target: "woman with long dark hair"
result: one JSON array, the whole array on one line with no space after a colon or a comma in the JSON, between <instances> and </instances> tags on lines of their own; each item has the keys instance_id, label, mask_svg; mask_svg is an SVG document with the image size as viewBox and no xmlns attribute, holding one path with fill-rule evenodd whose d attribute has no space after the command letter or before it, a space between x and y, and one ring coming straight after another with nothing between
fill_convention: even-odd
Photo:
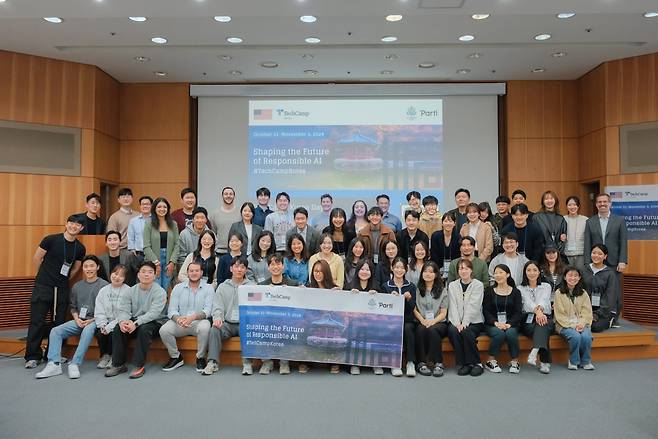
<instances>
[{"instance_id":1,"label":"woman with long dark hair","mask_svg":"<svg viewBox=\"0 0 658 439\"><path fill-rule=\"evenodd\" d=\"M593 312L593 321L591 327L592 332L602 332L610 328L616 313L612 312L611 307L615 304L615 300L618 294L617 290L618 286L616 274L610 267L605 264L608 254L608 248L603 244L593 244L591 251L591 263L586 265L583 274L583 279L585 287L590 296Z\"/></svg>"},{"instance_id":2,"label":"woman with long dark hair","mask_svg":"<svg viewBox=\"0 0 658 439\"><path fill-rule=\"evenodd\" d=\"M539 355L540 362L539 369L540 373L545 374L550 373L550 367L552 359L550 348L550 337L553 332L553 324L551 299L552 289L549 283L542 281L539 265L534 261L529 261L524 264L521 284L518 288L522 296L525 319L521 327L521 332L532 340L533 346L527 360L528 365L536 366L537 356Z\"/></svg>"},{"instance_id":3,"label":"woman with long dark hair","mask_svg":"<svg viewBox=\"0 0 658 439\"><path fill-rule=\"evenodd\" d=\"M214 291L217 286L217 278L219 263L219 257L217 257L215 252L216 244L216 238L213 230L207 229L201 233L197 247L194 252L188 254L179 271L178 280L183 282L188 280L187 273L187 268L190 263L194 261L200 263L202 267L202 281L212 285Z\"/></svg>"},{"instance_id":4,"label":"woman with long dark hair","mask_svg":"<svg viewBox=\"0 0 658 439\"><path fill-rule=\"evenodd\" d=\"M272 232L267 230L263 230L254 241L252 252L248 259L248 268L247 275L249 279L257 283L259 283L270 277L270 273L268 267L268 257L276 252L275 238Z\"/></svg>"},{"instance_id":5,"label":"woman with long dark hair","mask_svg":"<svg viewBox=\"0 0 658 439\"><path fill-rule=\"evenodd\" d=\"M350 243L348 247L344 263L345 280L344 285L349 285L355 277L357 272L356 268L359 262L369 257L368 250L365 241L359 237L355 237Z\"/></svg>"},{"instance_id":6,"label":"woman with long dark hair","mask_svg":"<svg viewBox=\"0 0 658 439\"><path fill-rule=\"evenodd\" d=\"M256 212L254 205L250 202L244 202L240 208L241 220L234 223L230 227L228 235L229 237L234 234L240 234L245 238L243 243L242 254L246 256L250 255L253 248L253 243L255 238L258 237L263 228L259 225L252 222Z\"/></svg>"},{"instance_id":7,"label":"woman with long dark hair","mask_svg":"<svg viewBox=\"0 0 658 439\"><path fill-rule=\"evenodd\" d=\"M322 230L322 233L327 233L331 235L333 240L333 252L342 257L345 257L348 246L356 236L356 232L354 228L354 224L348 224L345 211L341 208L333 208L330 213L329 218L329 225Z\"/></svg>"},{"instance_id":8,"label":"woman with long dark hair","mask_svg":"<svg viewBox=\"0 0 658 439\"><path fill-rule=\"evenodd\" d=\"M293 233L287 240L286 245L286 251L284 259L284 276L295 281L300 285L304 285L308 282L309 278L308 258L307 254L305 241L301 234L297 233Z\"/></svg>"},{"instance_id":9,"label":"woman with long dark hair","mask_svg":"<svg viewBox=\"0 0 658 439\"><path fill-rule=\"evenodd\" d=\"M169 287L178 256L179 248L179 237L178 226L171 216L171 209L170 204L164 197L157 197L152 204L151 217L151 221L145 222L143 238L144 249L143 250L145 260L153 262L156 266L156 281L165 291Z\"/></svg>"},{"instance_id":10,"label":"woman with long dark hair","mask_svg":"<svg viewBox=\"0 0 658 439\"><path fill-rule=\"evenodd\" d=\"M353 203L351 211L351 215L347 223L348 228L354 229L357 234L363 228L369 225L366 215L368 209L365 201L361 200L357 200Z\"/></svg>"}]
</instances>

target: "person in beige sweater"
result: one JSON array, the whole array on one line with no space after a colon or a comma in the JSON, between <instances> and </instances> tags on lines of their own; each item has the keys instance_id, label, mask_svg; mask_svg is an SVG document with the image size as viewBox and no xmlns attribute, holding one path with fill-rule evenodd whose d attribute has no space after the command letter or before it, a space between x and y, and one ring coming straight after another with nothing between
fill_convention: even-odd
<instances>
[{"instance_id":1,"label":"person in beige sweater","mask_svg":"<svg viewBox=\"0 0 658 439\"><path fill-rule=\"evenodd\" d=\"M580 270L574 267L568 267L563 280L556 290L554 305L554 313L556 332L566 339L569 345L569 360L567 366L569 370L577 370L579 365L586 370L594 370L594 366L591 361L592 334L591 327L593 316L592 308L589 296L585 291Z\"/></svg>"},{"instance_id":2,"label":"person in beige sweater","mask_svg":"<svg viewBox=\"0 0 658 439\"><path fill-rule=\"evenodd\" d=\"M479 206L475 203L470 203L467 207L466 214L468 221L461 227L460 234L462 237L466 236L470 236L474 238L476 242L476 254L478 258L486 262L488 262L493 252L493 231L490 223L481 221L479 213Z\"/></svg>"}]
</instances>

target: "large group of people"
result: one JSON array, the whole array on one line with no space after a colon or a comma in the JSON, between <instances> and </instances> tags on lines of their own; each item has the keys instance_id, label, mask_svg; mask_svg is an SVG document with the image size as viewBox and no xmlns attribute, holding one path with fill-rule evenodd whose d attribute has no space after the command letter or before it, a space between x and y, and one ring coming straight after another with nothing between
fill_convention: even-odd
<instances>
[{"instance_id":1,"label":"large group of people","mask_svg":"<svg viewBox=\"0 0 658 439\"><path fill-rule=\"evenodd\" d=\"M603 193L596 196L596 214L589 218L579 215L580 201L576 195L566 198L567 215L561 215L557 193L549 190L541 195L539 212L529 212L524 190L515 190L510 197L501 194L495 201L495 214L488 202L473 203L468 188L455 191L455 208L440 214L437 197L413 191L407 195L408 207L401 220L390 211L390 197L381 193L369 209L365 200L355 200L350 213L334 205L331 193L320 196L321 213L311 219L305 207L292 208L289 194L281 192L275 195L275 210L270 209L271 190L261 187L256 193L256 204L245 202L238 208L235 190L228 186L221 190L221 206L212 212L198 205L195 191L188 187L181 191L181 208L173 211L167 198L139 197L139 211L133 211L133 192L127 187L118 192L119 209L105 223L100 216L101 197L93 193L86 198L86 212L68 216L64 232L44 237L34 255L37 272L32 298L24 367L34 370L42 360L47 364L35 377L44 378L62 374L62 344L66 338L79 335L79 342L67 369L69 378L80 378L80 365L95 336L101 354L97 365L109 378L126 372L128 340L135 339L130 378L141 378L152 339L160 337L171 358L161 369L169 372L184 364L176 339L185 336L197 337L196 370L206 376L218 371L223 341L239 334L238 286L248 284L299 286L371 294L380 292L404 297L403 351L405 368L392 368L392 376L443 376L444 368L442 342L446 337L453 346L458 375L480 376L485 370L502 373L498 360L504 343L510 352L509 373L518 374L521 369L519 338L521 334L531 339L532 348L525 362L547 375L551 367L550 336L559 333L569 344L568 369L594 370L591 358L592 334L618 326L622 307L621 278L628 262L625 220L610 213L610 195ZM104 235L108 252L90 256L77 236L81 234ZM483 361L476 342L480 333L490 336L487 358ZM50 310L53 322L46 353L40 347L48 328L44 318ZM274 369L274 359L263 359L259 372L266 375ZM242 374L253 375L251 359L244 359ZM290 374L290 363L279 359L279 373ZM69 289L69 280L82 269L82 278ZM308 364L299 363L299 373L309 372ZM329 365L332 373L340 373L340 365ZM360 374L359 366L350 366L349 373ZM374 367L374 374L384 374L383 368Z\"/></svg>"}]
</instances>

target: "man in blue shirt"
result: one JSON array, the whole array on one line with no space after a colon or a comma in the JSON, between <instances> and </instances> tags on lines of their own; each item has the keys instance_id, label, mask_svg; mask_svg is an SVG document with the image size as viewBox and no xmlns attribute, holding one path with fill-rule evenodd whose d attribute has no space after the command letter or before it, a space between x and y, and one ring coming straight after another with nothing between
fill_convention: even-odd
<instances>
[{"instance_id":1,"label":"man in blue shirt","mask_svg":"<svg viewBox=\"0 0 658 439\"><path fill-rule=\"evenodd\" d=\"M391 229L396 233L402 230L402 225L401 221L398 217L394 215L389 212L390 206L390 197L385 194L379 194L376 199L378 207L382 210L383 214L381 222L385 225Z\"/></svg>"}]
</instances>

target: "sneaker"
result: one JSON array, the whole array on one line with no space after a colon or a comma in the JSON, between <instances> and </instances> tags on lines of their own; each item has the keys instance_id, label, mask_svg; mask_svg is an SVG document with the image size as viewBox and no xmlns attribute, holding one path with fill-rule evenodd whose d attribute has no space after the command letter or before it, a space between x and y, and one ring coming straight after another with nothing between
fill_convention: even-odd
<instances>
[{"instance_id":1,"label":"sneaker","mask_svg":"<svg viewBox=\"0 0 658 439\"><path fill-rule=\"evenodd\" d=\"M301 363L298 366L298 372L301 374L305 374L309 372L309 367L307 364Z\"/></svg>"},{"instance_id":2,"label":"sneaker","mask_svg":"<svg viewBox=\"0 0 658 439\"><path fill-rule=\"evenodd\" d=\"M288 360L280 360L279 369L280 376L281 375L287 375L291 373L291 372Z\"/></svg>"},{"instance_id":3,"label":"sneaker","mask_svg":"<svg viewBox=\"0 0 658 439\"><path fill-rule=\"evenodd\" d=\"M336 364L332 364L330 369L330 373L333 374L339 374L340 372L340 365Z\"/></svg>"},{"instance_id":4,"label":"sneaker","mask_svg":"<svg viewBox=\"0 0 658 439\"><path fill-rule=\"evenodd\" d=\"M99 369L106 369L110 367L111 365L111 355L107 354L103 354L105 355L102 355L97 365L98 370Z\"/></svg>"},{"instance_id":5,"label":"sneaker","mask_svg":"<svg viewBox=\"0 0 658 439\"><path fill-rule=\"evenodd\" d=\"M68 375L70 379L77 379L81 377L78 364L70 363L67 369Z\"/></svg>"},{"instance_id":6,"label":"sneaker","mask_svg":"<svg viewBox=\"0 0 658 439\"><path fill-rule=\"evenodd\" d=\"M133 369L129 376L130 379L138 379L142 377L145 373L145 367L143 366L139 367L137 367Z\"/></svg>"},{"instance_id":7,"label":"sneaker","mask_svg":"<svg viewBox=\"0 0 658 439\"><path fill-rule=\"evenodd\" d=\"M494 373L500 373L503 371L502 370L499 366L496 360L490 360L485 363L485 365L486 369Z\"/></svg>"},{"instance_id":8,"label":"sneaker","mask_svg":"<svg viewBox=\"0 0 658 439\"><path fill-rule=\"evenodd\" d=\"M264 360L259 371L259 374L264 375L269 375L273 368L273 364L272 360L266 360L265 362Z\"/></svg>"},{"instance_id":9,"label":"sneaker","mask_svg":"<svg viewBox=\"0 0 658 439\"><path fill-rule=\"evenodd\" d=\"M595 370L595 366L591 363L587 363L589 364L585 364L583 367L584 370L590 370L588 371Z\"/></svg>"},{"instance_id":10,"label":"sneaker","mask_svg":"<svg viewBox=\"0 0 658 439\"><path fill-rule=\"evenodd\" d=\"M484 371L482 365L478 364L474 365L473 366L470 373L471 376L476 377L482 375Z\"/></svg>"},{"instance_id":11,"label":"sneaker","mask_svg":"<svg viewBox=\"0 0 658 439\"><path fill-rule=\"evenodd\" d=\"M62 373L62 368L60 363L48 362L42 371L35 374L36 379L43 379L63 374Z\"/></svg>"},{"instance_id":12,"label":"sneaker","mask_svg":"<svg viewBox=\"0 0 658 439\"><path fill-rule=\"evenodd\" d=\"M472 370L472 366L470 365L462 365L458 370L458 374L459 376L463 376L470 375L470 374Z\"/></svg>"},{"instance_id":13,"label":"sneaker","mask_svg":"<svg viewBox=\"0 0 658 439\"><path fill-rule=\"evenodd\" d=\"M418 373L419 373L423 376L430 376L432 375L432 371L430 370L426 364L421 362L418 366Z\"/></svg>"},{"instance_id":14,"label":"sneaker","mask_svg":"<svg viewBox=\"0 0 658 439\"><path fill-rule=\"evenodd\" d=\"M105 373L105 377L113 377L119 375L119 374L127 372L127 368L125 364L124 365L118 366L112 366L112 365L107 369Z\"/></svg>"},{"instance_id":15,"label":"sneaker","mask_svg":"<svg viewBox=\"0 0 658 439\"><path fill-rule=\"evenodd\" d=\"M182 356L180 356L176 358L170 358L166 364L162 367L162 370L166 372L175 370L179 367L183 366L184 362Z\"/></svg>"},{"instance_id":16,"label":"sneaker","mask_svg":"<svg viewBox=\"0 0 658 439\"><path fill-rule=\"evenodd\" d=\"M416 375L416 369L414 363L410 361L408 361L406 367L406 376L409 377L415 377Z\"/></svg>"},{"instance_id":17,"label":"sneaker","mask_svg":"<svg viewBox=\"0 0 658 439\"><path fill-rule=\"evenodd\" d=\"M384 371L382 367L373 367L373 373L376 375L383 375Z\"/></svg>"},{"instance_id":18,"label":"sneaker","mask_svg":"<svg viewBox=\"0 0 658 439\"><path fill-rule=\"evenodd\" d=\"M512 361L509 366L509 373L516 374L520 373L520 367L518 361Z\"/></svg>"},{"instance_id":19,"label":"sneaker","mask_svg":"<svg viewBox=\"0 0 658 439\"><path fill-rule=\"evenodd\" d=\"M619 322L619 319L617 315L615 315L611 321L611 323L610 327L613 328L620 328L621 326Z\"/></svg>"},{"instance_id":20,"label":"sneaker","mask_svg":"<svg viewBox=\"0 0 658 439\"><path fill-rule=\"evenodd\" d=\"M435 377L442 377L444 374L444 370L443 365L439 363L435 365L433 371L432 370L432 375Z\"/></svg>"},{"instance_id":21,"label":"sneaker","mask_svg":"<svg viewBox=\"0 0 658 439\"><path fill-rule=\"evenodd\" d=\"M207 366L207 362L205 358L196 358L196 371L198 372L202 372L205 368Z\"/></svg>"},{"instance_id":22,"label":"sneaker","mask_svg":"<svg viewBox=\"0 0 658 439\"><path fill-rule=\"evenodd\" d=\"M569 361L568 360L568 364L567 366L568 370L576 370L578 369L577 365L573 364Z\"/></svg>"},{"instance_id":23,"label":"sneaker","mask_svg":"<svg viewBox=\"0 0 658 439\"><path fill-rule=\"evenodd\" d=\"M359 375L360 373L360 367L358 366L351 366L350 370L350 374L353 375Z\"/></svg>"},{"instance_id":24,"label":"sneaker","mask_svg":"<svg viewBox=\"0 0 658 439\"><path fill-rule=\"evenodd\" d=\"M403 372L402 369L398 368L392 368L391 371L392 376L397 377L401 377L403 376Z\"/></svg>"},{"instance_id":25,"label":"sneaker","mask_svg":"<svg viewBox=\"0 0 658 439\"><path fill-rule=\"evenodd\" d=\"M247 376L253 375L253 370L252 365L249 361L249 363L243 363L242 375Z\"/></svg>"},{"instance_id":26,"label":"sneaker","mask_svg":"<svg viewBox=\"0 0 658 439\"><path fill-rule=\"evenodd\" d=\"M36 368L39 364L39 361L35 360L27 360L24 367L27 369L32 369Z\"/></svg>"},{"instance_id":27,"label":"sneaker","mask_svg":"<svg viewBox=\"0 0 658 439\"><path fill-rule=\"evenodd\" d=\"M539 372L543 374L549 374L550 372L550 363L542 363L544 362L540 363Z\"/></svg>"},{"instance_id":28,"label":"sneaker","mask_svg":"<svg viewBox=\"0 0 658 439\"><path fill-rule=\"evenodd\" d=\"M527 364L531 365L532 366L536 366L537 360L537 351L536 353L534 349L529 353L527 360Z\"/></svg>"},{"instance_id":29,"label":"sneaker","mask_svg":"<svg viewBox=\"0 0 658 439\"><path fill-rule=\"evenodd\" d=\"M67 364L69 360L65 357L62 356L60 360L60 364L63 365Z\"/></svg>"},{"instance_id":30,"label":"sneaker","mask_svg":"<svg viewBox=\"0 0 658 439\"><path fill-rule=\"evenodd\" d=\"M212 360L209 360L206 365L201 372L201 374L207 376L211 375L215 372L219 372L219 367L216 361Z\"/></svg>"}]
</instances>

